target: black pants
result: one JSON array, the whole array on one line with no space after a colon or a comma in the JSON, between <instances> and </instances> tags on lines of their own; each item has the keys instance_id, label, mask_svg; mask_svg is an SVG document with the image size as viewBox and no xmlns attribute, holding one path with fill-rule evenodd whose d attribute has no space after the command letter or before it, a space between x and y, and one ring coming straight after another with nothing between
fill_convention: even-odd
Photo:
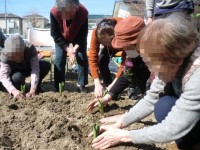
<instances>
[{"instance_id":1,"label":"black pants","mask_svg":"<svg viewBox=\"0 0 200 150\"><path fill-rule=\"evenodd\" d=\"M18 89L20 89L20 86L24 84L25 84L25 78L30 76L31 74L31 68L28 68L24 70L11 70L11 72L10 76L12 84ZM39 61L40 72L40 76L38 86L37 88L40 88L41 83L43 79L48 73L50 71L51 65L49 62L42 60Z\"/></svg>"},{"instance_id":2,"label":"black pants","mask_svg":"<svg viewBox=\"0 0 200 150\"><path fill-rule=\"evenodd\" d=\"M105 85L107 86L112 83L112 79L111 74L109 68L109 66L110 58L114 56L117 52L117 51L108 50L105 46L101 51L99 55L99 64L98 64L101 76Z\"/></svg>"},{"instance_id":3,"label":"black pants","mask_svg":"<svg viewBox=\"0 0 200 150\"><path fill-rule=\"evenodd\" d=\"M124 74L125 75L120 76L116 82L113 86L109 91L109 94L113 97L119 94L132 83L134 83L135 82L139 87L142 93L144 93L146 90L146 83L150 76L150 72L140 56L137 57L132 59L132 60L134 67L132 68L134 73L133 76L128 76Z\"/></svg>"}]
</instances>

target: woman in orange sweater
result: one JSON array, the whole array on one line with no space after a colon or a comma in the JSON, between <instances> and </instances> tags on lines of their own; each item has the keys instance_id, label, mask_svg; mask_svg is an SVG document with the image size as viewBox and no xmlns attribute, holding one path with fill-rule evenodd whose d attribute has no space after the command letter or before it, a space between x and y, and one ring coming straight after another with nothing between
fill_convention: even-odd
<instances>
[{"instance_id":1,"label":"woman in orange sweater","mask_svg":"<svg viewBox=\"0 0 200 150\"><path fill-rule=\"evenodd\" d=\"M131 84L134 84L138 86L142 94L144 94L146 90L146 82L150 76L150 72L142 59L137 51L137 37L143 28L145 28L145 24L142 18L135 16L130 16L126 18L125 18L121 21L115 26L114 31L115 36L112 41L112 46L116 48L117 49L123 49L123 50L125 54L126 58L123 64L124 64L123 75L119 77L119 78L108 91L106 95L105 96L101 98L101 102L105 105L110 101L112 100L112 98L119 94ZM98 101L99 99L95 98L95 99L91 101L87 107L87 111L91 112L94 108L98 106Z\"/></svg>"},{"instance_id":2,"label":"woman in orange sweater","mask_svg":"<svg viewBox=\"0 0 200 150\"><path fill-rule=\"evenodd\" d=\"M100 71L101 76L103 79L104 84L110 88L117 79L122 73L123 65L123 60L119 68L118 72L114 81L112 83L112 80L110 72L108 65L111 57L112 57L118 52L123 50L121 49L116 49L111 46L111 42L114 37L114 28L117 23L123 19L121 18L111 18L109 19L103 19L93 31L91 40L90 47L89 64L92 77L94 80L95 88L94 93L96 97L104 96L103 95L103 87L100 81L98 72ZM102 49L100 49L100 45L104 45Z\"/></svg>"}]
</instances>

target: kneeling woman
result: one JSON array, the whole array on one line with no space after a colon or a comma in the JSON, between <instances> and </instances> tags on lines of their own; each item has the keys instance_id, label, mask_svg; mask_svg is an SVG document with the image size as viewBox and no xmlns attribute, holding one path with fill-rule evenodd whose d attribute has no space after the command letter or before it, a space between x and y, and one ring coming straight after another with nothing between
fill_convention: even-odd
<instances>
[{"instance_id":1,"label":"kneeling woman","mask_svg":"<svg viewBox=\"0 0 200 150\"><path fill-rule=\"evenodd\" d=\"M199 36L197 31L190 22L185 17L180 14L173 14L166 18L156 20L147 26L141 33L139 37L139 47L140 53L152 73L153 73L157 76L153 81L149 91L148 89L146 96L130 109L128 113L124 114L122 118L118 118L117 122L111 126L102 126L101 128L102 134L93 140L93 147L97 149L104 149L113 145L124 142L143 143L166 143L175 140L179 148L184 149L200 149L196 147L200 144L200 79L200 44L198 48ZM144 118L151 114L153 111L158 122L157 125L142 128L129 131L120 129Z\"/></svg>"},{"instance_id":2,"label":"kneeling woman","mask_svg":"<svg viewBox=\"0 0 200 150\"><path fill-rule=\"evenodd\" d=\"M0 83L1 81L3 85L10 94L13 94L14 97L18 99L21 98L25 98L25 96L21 93L20 89L19 91L20 86L25 84L25 78L31 75L31 86L30 90L26 95L26 97L31 97L35 95L36 93L41 91L41 87L40 87L42 80L48 73L50 69L50 63L42 60L40 62L38 59L36 48L30 43L22 41L24 40L19 36L13 36L5 40L5 46L2 51L1 56L0 78Z\"/></svg>"}]
</instances>

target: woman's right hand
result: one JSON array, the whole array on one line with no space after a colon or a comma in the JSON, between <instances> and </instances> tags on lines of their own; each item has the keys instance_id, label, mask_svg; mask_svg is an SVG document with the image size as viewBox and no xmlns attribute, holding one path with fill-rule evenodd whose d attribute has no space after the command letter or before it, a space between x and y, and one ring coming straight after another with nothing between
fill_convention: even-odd
<instances>
[{"instance_id":1,"label":"woman's right hand","mask_svg":"<svg viewBox=\"0 0 200 150\"><path fill-rule=\"evenodd\" d=\"M24 99L25 98L24 94L20 91L16 89L12 91L12 93L14 97L14 98L19 99Z\"/></svg>"}]
</instances>

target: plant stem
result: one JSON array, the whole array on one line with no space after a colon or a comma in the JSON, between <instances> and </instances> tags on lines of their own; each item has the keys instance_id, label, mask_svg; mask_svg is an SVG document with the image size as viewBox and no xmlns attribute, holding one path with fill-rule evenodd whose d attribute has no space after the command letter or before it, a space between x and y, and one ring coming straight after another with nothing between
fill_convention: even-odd
<instances>
[{"instance_id":1,"label":"plant stem","mask_svg":"<svg viewBox=\"0 0 200 150\"><path fill-rule=\"evenodd\" d=\"M59 90L60 96L62 94L64 85L64 82L60 82L59 85Z\"/></svg>"},{"instance_id":2,"label":"plant stem","mask_svg":"<svg viewBox=\"0 0 200 150\"><path fill-rule=\"evenodd\" d=\"M98 107L101 114L104 115L104 108L102 103L98 98Z\"/></svg>"},{"instance_id":3,"label":"plant stem","mask_svg":"<svg viewBox=\"0 0 200 150\"><path fill-rule=\"evenodd\" d=\"M99 135L100 131L100 126L98 124L94 124L93 127L93 137L95 138Z\"/></svg>"},{"instance_id":4,"label":"plant stem","mask_svg":"<svg viewBox=\"0 0 200 150\"><path fill-rule=\"evenodd\" d=\"M21 90L21 91L24 95L26 86L25 84L20 86Z\"/></svg>"}]
</instances>

